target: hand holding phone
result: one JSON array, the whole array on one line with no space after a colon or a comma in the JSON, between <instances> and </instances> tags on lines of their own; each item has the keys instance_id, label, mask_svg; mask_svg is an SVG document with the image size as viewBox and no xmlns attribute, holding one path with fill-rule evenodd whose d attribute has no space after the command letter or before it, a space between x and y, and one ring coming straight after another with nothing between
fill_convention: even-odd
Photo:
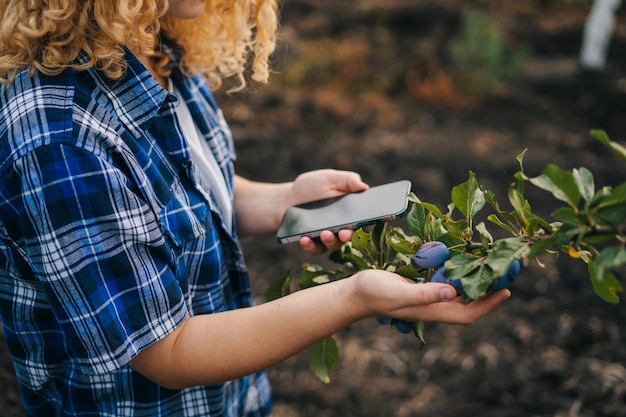
<instances>
[{"instance_id":1,"label":"hand holding phone","mask_svg":"<svg viewBox=\"0 0 626 417\"><path fill-rule=\"evenodd\" d=\"M290 207L284 215L276 236L277 241L284 244L298 241L303 237L317 238L323 230L328 230L336 234L339 230L348 229L354 230L374 223L378 221L390 221L405 215L408 209L408 195L411 190L411 181L403 180L369 188L365 191L349 193L336 197L314 201Z\"/></svg>"}]
</instances>

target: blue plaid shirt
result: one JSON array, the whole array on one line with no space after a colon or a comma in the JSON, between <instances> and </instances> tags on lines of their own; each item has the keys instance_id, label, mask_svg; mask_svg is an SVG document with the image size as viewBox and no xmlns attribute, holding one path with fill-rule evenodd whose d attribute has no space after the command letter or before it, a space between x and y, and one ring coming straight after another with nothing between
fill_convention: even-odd
<instances>
[{"instance_id":1,"label":"blue plaid shirt","mask_svg":"<svg viewBox=\"0 0 626 417\"><path fill-rule=\"evenodd\" d=\"M253 305L253 301L243 257L236 237L225 229L215 202L197 190L207 183L194 165L174 112L179 98L167 93L129 52L129 67L123 79L114 82L95 70L79 71L67 70L55 77L22 71L11 85L0 88L0 316L21 389L24 408L29 416L260 416L270 414L270 390L266 375L261 373L227 383L181 390L167 390L130 369L129 362L143 349L167 335L191 315L214 313ZM230 133L203 77L186 78L175 67L171 76L222 170L232 195L234 149Z\"/></svg>"}]
</instances>

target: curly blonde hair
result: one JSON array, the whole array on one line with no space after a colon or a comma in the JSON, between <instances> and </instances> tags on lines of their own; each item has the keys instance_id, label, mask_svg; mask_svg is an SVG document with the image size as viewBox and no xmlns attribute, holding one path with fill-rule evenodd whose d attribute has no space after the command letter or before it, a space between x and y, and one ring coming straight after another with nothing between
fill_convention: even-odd
<instances>
[{"instance_id":1,"label":"curly blonde hair","mask_svg":"<svg viewBox=\"0 0 626 417\"><path fill-rule=\"evenodd\" d=\"M169 0L45 0L0 0L0 83L10 83L18 71L26 67L50 75L56 75L68 68L83 70L95 67L113 80L121 77L127 64L124 58L124 45L133 52L161 59L161 71L165 72L164 57L157 50L161 34L172 40L184 51L180 66L189 74L204 74L212 88L218 88L225 78L236 77L239 89L246 85L245 73L250 60L252 79L258 82L267 82L269 75L269 59L275 47L277 26L277 0L209 0L202 15L192 20L177 19L163 15L169 6ZM86 62L78 62L77 58L83 50L90 59Z\"/></svg>"}]
</instances>

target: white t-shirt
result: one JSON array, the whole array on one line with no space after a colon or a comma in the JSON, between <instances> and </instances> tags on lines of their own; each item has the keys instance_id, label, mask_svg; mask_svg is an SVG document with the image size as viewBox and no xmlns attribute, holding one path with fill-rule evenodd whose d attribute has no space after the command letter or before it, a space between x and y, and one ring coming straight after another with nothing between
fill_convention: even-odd
<instances>
[{"instance_id":1,"label":"white t-shirt","mask_svg":"<svg viewBox=\"0 0 626 417\"><path fill-rule=\"evenodd\" d=\"M200 188L199 189L207 199L211 200L211 192L216 203L222 214L223 220L228 229L232 230L232 219L233 209L227 187L224 177L208 144L201 136L194 122L190 112L184 100L180 99L180 103L176 110L176 114L184 135L188 142L190 148L191 158L208 181L210 185L211 189L207 190ZM180 97L178 90L173 85L170 80L170 90Z\"/></svg>"}]
</instances>

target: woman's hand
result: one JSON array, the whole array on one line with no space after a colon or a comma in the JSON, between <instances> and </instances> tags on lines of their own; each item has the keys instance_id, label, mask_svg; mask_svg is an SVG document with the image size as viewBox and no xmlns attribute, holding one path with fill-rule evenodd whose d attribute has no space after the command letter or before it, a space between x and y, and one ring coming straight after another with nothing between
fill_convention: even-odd
<instances>
[{"instance_id":1,"label":"woman's hand","mask_svg":"<svg viewBox=\"0 0 626 417\"><path fill-rule=\"evenodd\" d=\"M334 197L350 192L362 191L368 188L357 173L330 169L325 169L308 172L300 175L292 182L274 184L254 182L238 176L235 177L235 210L239 232L242 236L255 234L275 232L287 208L291 206L319 199ZM342 243L350 239L353 232L349 230L342 230L336 235L328 231L323 232L319 239L303 238L300 242L303 249L312 254L318 254L328 250L338 249Z\"/></svg>"},{"instance_id":2,"label":"woman's hand","mask_svg":"<svg viewBox=\"0 0 626 417\"><path fill-rule=\"evenodd\" d=\"M293 183L290 196L291 200L289 206L320 199L334 197L350 192L358 192L367 189L368 185L363 182L358 174L353 172L332 170L318 170L305 173L297 177ZM345 242L349 241L353 234L353 230L342 230L337 234L327 231L323 231L318 239L312 239L308 237L304 237L300 239L300 246L306 251L311 254L320 254L328 250L336 250Z\"/></svg>"},{"instance_id":3,"label":"woman's hand","mask_svg":"<svg viewBox=\"0 0 626 417\"><path fill-rule=\"evenodd\" d=\"M462 297L458 296L453 286L441 283L414 283L396 274L387 271L377 270L369 270L360 272L347 281L350 285L346 287L345 300L344 304L354 318L385 316L408 321L439 322L454 324L470 324L486 314L512 295L508 289L497 291L477 300L470 302L465 302Z\"/></svg>"},{"instance_id":4,"label":"woman's hand","mask_svg":"<svg viewBox=\"0 0 626 417\"><path fill-rule=\"evenodd\" d=\"M284 210L290 206L321 199L335 197L350 192L355 192L362 191L370 187L362 181L360 175L354 172L329 169L323 169L304 173L299 176L293 181Z\"/></svg>"}]
</instances>

